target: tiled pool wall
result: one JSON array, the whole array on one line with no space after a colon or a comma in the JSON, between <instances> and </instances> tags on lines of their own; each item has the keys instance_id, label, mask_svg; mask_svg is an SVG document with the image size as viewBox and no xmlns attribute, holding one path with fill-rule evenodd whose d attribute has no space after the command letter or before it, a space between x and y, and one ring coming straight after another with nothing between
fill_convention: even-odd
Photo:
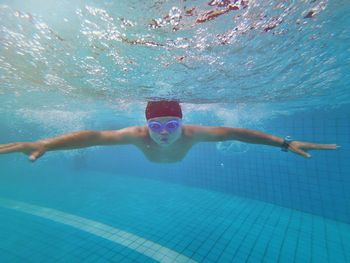
<instances>
[{"instance_id":1,"label":"tiled pool wall","mask_svg":"<svg viewBox=\"0 0 350 263\"><path fill-rule=\"evenodd\" d=\"M106 171L119 174L121 173L184 184L207 189L229 193L272 203L286 207L292 208L348 223L350 223L350 167L348 160L350 152L350 106L344 107L329 111L318 110L313 113L302 112L297 114L279 117L263 124L263 131L280 136L291 135L294 139L322 143L336 143L342 147L335 151L311 151L312 158L307 159L291 153L285 153L274 147L250 144L247 153L233 152L222 153L217 151L215 143L203 143L195 146L180 164L157 164L151 163L133 146L122 146L92 150L73 158L73 166L77 168Z\"/></svg>"},{"instance_id":2,"label":"tiled pool wall","mask_svg":"<svg viewBox=\"0 0 350 263\"><path fill-rule=\"evenodd\" d=\"M11 169L10 165L22 167L23 171L34 168L40 170L41 165L49 165L53 167L77 170L96 170L109 173L130 175L199 187L268 202L282 206L292 208L348 223L350 223L350 167L348 161L350 154L350 106L344 106L335 110L310 113L302 112L298 114L283 116L275 118L259 127L262 131L280 136L290 135L295 139L323 143L336 143L342 146L338 151L311 151L313 158L307 159L291 153L284 153L277 148L266 146L248 144L249 150L243 153L238 151L246 148L247 144L242 147L236 146L237 151L221 152L217 151L215 143L204 143L197 145L190 151L182 162L177 164L157 164L149 162L138 149L132 146L117 146L83 149L76 153L70 151L62 152L49 152L35 164L28 163L24 155L17 155L1 156L0 163ZM28 133L17 131L12 134L4 135L4 140L24 140L37 139L36 130L28 130ZM247 127L246 128L257 129L257 127Z\"/></svg>"},{"instance_id":3,"label":"tiled pool wall","mask_svg":"<svg viewBox=\"0 0 350 263\"><path fill-rule=\"evenodd\" d=\"M30 173L15 172L2 178L0 204L0 256L0 262L45 262L49 259L53 262L169 262L180 263L199 262L203 263L260 262L279 262L342 263L349 262L350 225L268 203L207 190L137 177L86 171L77 172L55 171L42 167L39 172L32 168Z\"/></svg>"}]
</instances>

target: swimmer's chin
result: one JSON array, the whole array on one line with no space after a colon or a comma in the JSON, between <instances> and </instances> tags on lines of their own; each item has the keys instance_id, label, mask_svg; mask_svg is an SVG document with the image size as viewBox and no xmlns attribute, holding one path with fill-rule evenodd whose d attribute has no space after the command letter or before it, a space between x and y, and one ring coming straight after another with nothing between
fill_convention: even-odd
<instances>
[{"instance_id":1,"label":"swimmer's chin","mask_svg":"<svg viewBox=\"0 0 350 263\"><path fill-rule=\"evenodd\" d=\"M168 141L158 141L156 142L159 146L164 147L166 147L171 145L174 144Z\"/></svg>"},{"instance_id":2,"label":"swimmer's chin","mask_svg":"<svg viewBox=\"0 0 350 263\"><path fill-rule=\"evenodd\" d=\"M168 142L158 142L158 145L163 147L167 147L168 146L172 144Z\"/></svg>"}]
</instances>

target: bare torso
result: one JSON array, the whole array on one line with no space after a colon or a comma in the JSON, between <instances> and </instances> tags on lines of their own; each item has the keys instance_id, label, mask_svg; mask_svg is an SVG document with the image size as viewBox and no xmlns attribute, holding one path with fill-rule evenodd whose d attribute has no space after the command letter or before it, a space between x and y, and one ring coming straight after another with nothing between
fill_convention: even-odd
<instances>
[{"instance_id":1,"label":"bare torso","mask_svg":"<svg viewBox=\"0 0 350 263\"><path fill-rule=\"evenodd\" d=\"M164 147L159 145L150 137L147 126L140 127L141 129L141 134L140 139L135 145L143 152L147 159L153 162L169 163L172 162L180 162L184 158L195 142L191 134L191 129L186 125L182 125L182 134L180 138L176 142L171 145Z\"/></svg>"}]
</instances>

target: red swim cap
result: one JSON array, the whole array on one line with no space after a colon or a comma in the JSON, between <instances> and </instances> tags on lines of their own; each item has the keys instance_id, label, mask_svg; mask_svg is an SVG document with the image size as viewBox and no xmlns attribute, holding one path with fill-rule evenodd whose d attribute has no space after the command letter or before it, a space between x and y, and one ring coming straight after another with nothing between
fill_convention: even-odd
<instances>
[{"instance_id":1,"label":"red swim cap","mask_svg":"<svg viewBox=\"0 0 350 263\"><path fill-rule=\"evenodd\" d=\"M147 120L152 118L161 117L167 117L169 116L182 118L182 112L180 104L176 101L171 101L163 100L161 101L152 101L148 102L145 112L146 118Z\"/></svg>"}]
</instances>

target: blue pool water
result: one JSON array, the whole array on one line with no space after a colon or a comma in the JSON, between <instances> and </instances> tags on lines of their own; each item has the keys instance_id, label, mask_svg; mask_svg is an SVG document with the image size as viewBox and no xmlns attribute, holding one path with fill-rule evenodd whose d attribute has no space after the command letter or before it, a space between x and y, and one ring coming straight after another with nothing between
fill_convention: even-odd
<instances>
[{"instance_id":1,"label":"blue pool water","mask_svg":"<svg viewBox=\"0 0 350 263\"><path fill-rule=\"evenodd\" d=\"M290 134L295 140L337 144L342 147L333 151L311 151L312 158L308 159L270 146L250 144L234 141L203 143L195 145L180 163L152 163L135 147L129 145L85 148L76 150L49 152L32 164L23 153L0 155L0 262L289 262L350 262L350 94L349 90L350 40L350 9L347 1L183 1L71 1L35 0L26 2L2 0L0 4L0 144L19 141L33 141L79 130L105 130L145 124L144 109L148 100L157 98L178 99L181 103L185 124L238 127L262 131L282 137ZM226 12L226 2L234 3L237 8ZM214 11L224 13L201 22Z\"/></svg>"}]
</instances>

